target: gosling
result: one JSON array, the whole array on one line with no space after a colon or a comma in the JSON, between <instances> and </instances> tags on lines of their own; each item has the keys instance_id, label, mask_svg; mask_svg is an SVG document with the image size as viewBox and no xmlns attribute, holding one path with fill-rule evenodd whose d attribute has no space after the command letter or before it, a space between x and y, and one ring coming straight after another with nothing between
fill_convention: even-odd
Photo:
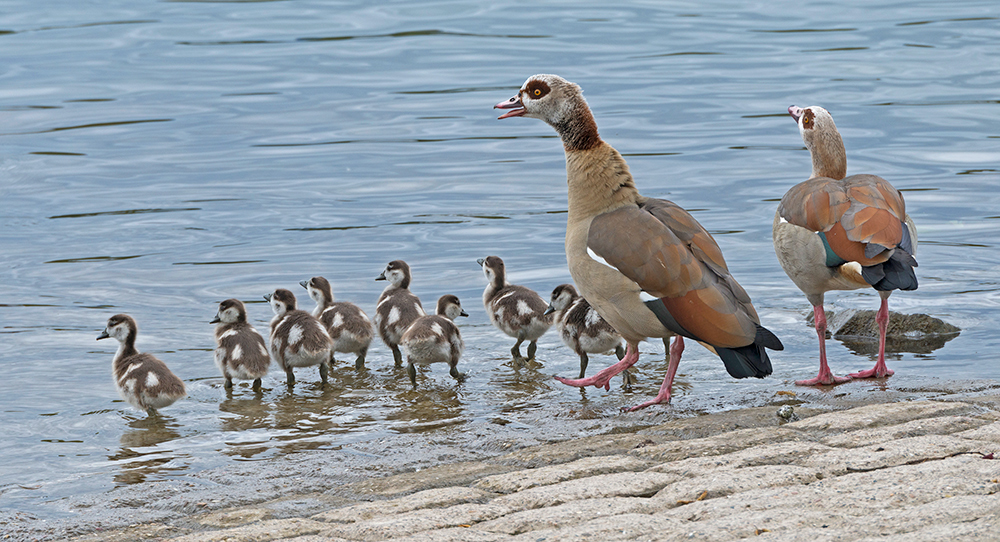
<instances>
[{"instance_id":1,"label":"gosling","mask_svg":"<svg viewBox=\"0 0 1000 542\"><path fill-rule=\"evenodd\" d=\"M318 365L321 381L325 384L328 378L329 366L333 343L329 334L321 322L307 312L296 309L296 298L291 291L279 288L264 297L270 304L275 315L270 324L270 353L275 362L285 371L287 385L292 386L295 380L292 368Z\"/></svg>"},{"instance_id":2,"label":"gosling","mask_svg":"<svg viewBox=\"0 0 1000 542\"><path fill-rule=\"evenodd\" d=\"M335 352L356 354L355 367L361 369L364 365L367 352L374 335L373 324L364 311L351 302L336 302L329 281L320 275L299 283L308 291L310 297L317 303L312 315L324 324L333 341L333 347L331 355L331 364L334 360Z\"/></svg>"},{"instance_id":3,"label":"gosling","mask_svg":"<svg viewBox=\"0 0 1000 542\"><path fill-rule=\"evenodd\" d=\"M157 415L157 409L169 406L186 395L185 385L163 362L151 354L139 352L135 347L138 328L136 321L130 316L125 314L118 314L108 319L106 327L96 340L113 338L119 341L119 347L113 359L112 367L115 386L122 398L137 409L144 410L150 415Z\"/></svg>"},{"instance_id":4,"label":"gosling","mask_svg":"<svg viewBox=\"0 0 1000 542\"><path fill-rule=\"evenodd\" d=\"M215 362L225 379L225 389L233 388L233 380L253 380L252 389L260 390L263 376L267 374L270 363L270 357L263 338L255 328L247 322L247 315L245 305L239 299L228 299L220 303L216 317L210 323L217 324L215 331L216 347L214 354Z\"/></svg>"},{"instance_id":5,"label":"gosling","mask_svg":"<svg viewBox=\"0 0 1000 542\"><path fill-rule=\"evenodd\" d=\"M408 361L407 370L412 384L416 388L416 364L425 365L441 362L447 363L450 368L450 375L460 382L464 378L457 368L457 364L464 350L464 344L458 328L453 321L460 316L469 316L461 307L459 299L453 295L444 295L438 300L435 315L427 315L417 318L403 334L400 343Z\"/></svg>"},{"instance_id":6,"label":"gosling","mask_svg":"<svg viewBox=\"0 0 1000 542\"><path fill-rule=\"evenodd\" d=\"M517 339L511 351L516 363L534 359L537 346L537 339L547 331L552 323L552 315L546 315L547 304L539 294L523 286L509 284L506 280L504 261L496 255L477 260L482 267L488 282L483 294L483 303L492 324L506 334ZM525 341L529 341L526 358L521 357L520 346Z\"/></svg>"}]
</instances>

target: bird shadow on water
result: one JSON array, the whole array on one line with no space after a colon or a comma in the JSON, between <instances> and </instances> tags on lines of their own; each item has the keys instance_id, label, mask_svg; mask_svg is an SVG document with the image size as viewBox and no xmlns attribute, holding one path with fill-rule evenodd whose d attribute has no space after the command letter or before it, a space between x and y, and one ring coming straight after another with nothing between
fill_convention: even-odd
<instances>
[{"instance_id":1,"label":"bird shadow on water","mask_svg":"<svg viewBox=\"0 0 1000 542\"><path fill-rule=\"evenodd\" d=\"M115 484L124 485L145 482L149 477L160 475L166 472L181 471L186 469L185 465L169 466L177 458L171 451L162 449L160 445L166 442L176 440L181 436L177 429L180 425L175 419L157 414L152 414L147 417L135 419L128 422L129 429L124 431L120 439L121 447L114 453L108 456L109 461L119 464L121 470L113 476Z\"/></svg>"}]
</instances>

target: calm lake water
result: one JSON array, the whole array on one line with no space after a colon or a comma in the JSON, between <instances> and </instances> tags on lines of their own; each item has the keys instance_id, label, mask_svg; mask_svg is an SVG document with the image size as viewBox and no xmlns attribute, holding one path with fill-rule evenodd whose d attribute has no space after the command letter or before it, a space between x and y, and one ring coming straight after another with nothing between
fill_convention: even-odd
<instances>
[{"instance_id":1,"label":"calm lake water","mask_svg":"<svg viewBox=\"0 0 1000 542\"><path fill-rule=\"evenodd\" d=\"M541 439L564 437L559 419L684 415L753 403L816 373L817 354L807 301L782 272L772 251L770 229L777 198L810 173L810 158L786 109L790 104L826 106L846 139L850 173L878 173L903 190L919 232L920 290L892 296L893 311L930 314L962 328L962 334L932 352L890 354L894 376L881 386L900 387L932 379L999 379L1000 278L996 243L1000 230L1000 12L996 0L937 2L591 2L206 2L89 2L8 0L0 17L0 281L5 293L0 309L0 508L40 519L73 516L66 498L129 484L183 477L199 470L313 449L346 450L354 443L398 435L461 435L491 423ZM734 274L751 295L765 325L781 337L787 349L772 355L774 375L761 381L733 381L716 357L692 344L685 353L672 405L629 416L617 411L656 393L665 368L662 343L648 343L639 364L641 382L632 393L564 388L550 376L575 374L579 361L551 332L540 340L537 365L515 369L508 358L512 341L490 326L480 303L485 281L475 259L494 253L505 259L512 280L544 293L569 280L563 249L566 196L562 147L551 128L534 119L497 120L492 105L511 96L529 74L558 73L583 86L604 137L626 156L643 194L676 200L715 234ZM227 395L212 359L212 319L219 301L234 296L247 302L251 321L263 331L272 315L261 296L279 286L295 290L304 309L313 307L297 281L324 274L340 300L355 301L370 314L383 285L373 280L391 259L407 260L426 308L444 293L458 294L471 316L459 322L467 348L460 367L470 378L457 386L441 365L421 375L414 391L383 345L374 344L363 373L342 360L328 388L320 388L315 370L301 370L293 391L274 370L259 396L242 386ZM109 315L131 313L140 324L138 347L163 359L186 382L190 396L151 421L119 400L109 374L115 343L94 341ZM870 367L873 360L832 339L827 346L837 374ZM878 308L873 291L828 295L833 310ZM878 383L858 382L837 389L877 389ZM591 373L613 358L592 356Z\"/></svg>"}]
</instances>

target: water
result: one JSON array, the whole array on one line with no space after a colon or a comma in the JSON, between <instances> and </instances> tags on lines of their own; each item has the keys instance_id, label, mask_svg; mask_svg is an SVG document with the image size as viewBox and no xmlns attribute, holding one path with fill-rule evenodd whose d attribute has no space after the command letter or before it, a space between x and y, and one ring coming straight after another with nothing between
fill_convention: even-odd
<instances>
[{"instance_id":1,"label":"water","mask_svg":"<svg viewBox=\"0 0 1000 542\"><path fill-rule=\"evenodd\" d=\"M932 353L891 353L890 389L938 378L1000 378L995 324L1000 316L995 242L1000 230L1000 21L996 2L710 3L592 3L384 2L369 6L315 2L9 2L0 15L0 194L3 303L0 307L0 428L0 507L42 519L73 515L66 498L139 482L175 479L204 469L314 449L351 454L351 445L396 435L462 437L490 424L540 440L597 430L579 420L629 421L616 410L655 394L665 367L661 343L644 345L639 384L633 393L569 389L551 381L551 374L574 375L579 361L552 333L541 339L537 365L517 369L508 362L511 340L490 326L479 302L485 281L474 260L493 253L505 258L512 280L545 293L569 279L563 252L565 176L561 146L549 126L527 118L496 121L492 105L508 97L533 73L554 72L583 85L604 138L625 154L643 194L676 200L716 235L733 272L787 350L773 355L775 374L762 381L732 381L716 358L694 345L685 352L672 407L654 408L653 419L758 402L816 372L816 338L804 320L809 305L782 272L771 249L770 226L777 198L809 172L809 160L786 106L823 105L832 112L846 141L850 173L877 173L903 190L919 232L920 289L891 297L894 311L928 313L963 328L961 335ZM470 378L458 386L439 365L421 375L415 392L381 343L373 347L364 373L343 361L324 390L314 371L302 370L292 392L275 370L258 396L242 386L227 395L212 361L212 325L217 303L232 296L245 300L254 325L265 330L271 315L261 296L279 286L295 290L306 309L313 306L296 282L320 274L329 278L339 299L358 302L370 314L383 284L373 281L388 261L400 258L414 267L413 289L429 307L444 292L459 295L471 317L459 323L468 348L460 367ZM94 341L109 315L130 313L140 322L139 347L164 359L188 386L190 396L150 421L118 399L109 374L115 344ZM871 366L872 360L830 340L831 365L838 374ZM875 294L862 291L829 295L832 309L877 307ZM837 389L876 390L879 384L853 383ZM612 358L592 356L592 372Z\"/></svg>"}]
</instances>

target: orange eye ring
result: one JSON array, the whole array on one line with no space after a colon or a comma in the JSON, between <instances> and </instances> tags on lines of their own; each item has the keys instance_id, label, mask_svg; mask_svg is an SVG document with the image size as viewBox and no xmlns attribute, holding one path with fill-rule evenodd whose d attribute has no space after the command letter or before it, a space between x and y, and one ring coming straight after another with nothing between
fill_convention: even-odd
<instances>
[{"instance_id":1,"label":"orange eye ring","mask_svg":"<svg viewBox=\"0 0 1000 542\"><path fill-rule=\"evenodd\" d=\"M534 95L536 96L540 96L542 92L541 93L541 89L535 89L534 91Z\"/></svg>"}]
</instances>

